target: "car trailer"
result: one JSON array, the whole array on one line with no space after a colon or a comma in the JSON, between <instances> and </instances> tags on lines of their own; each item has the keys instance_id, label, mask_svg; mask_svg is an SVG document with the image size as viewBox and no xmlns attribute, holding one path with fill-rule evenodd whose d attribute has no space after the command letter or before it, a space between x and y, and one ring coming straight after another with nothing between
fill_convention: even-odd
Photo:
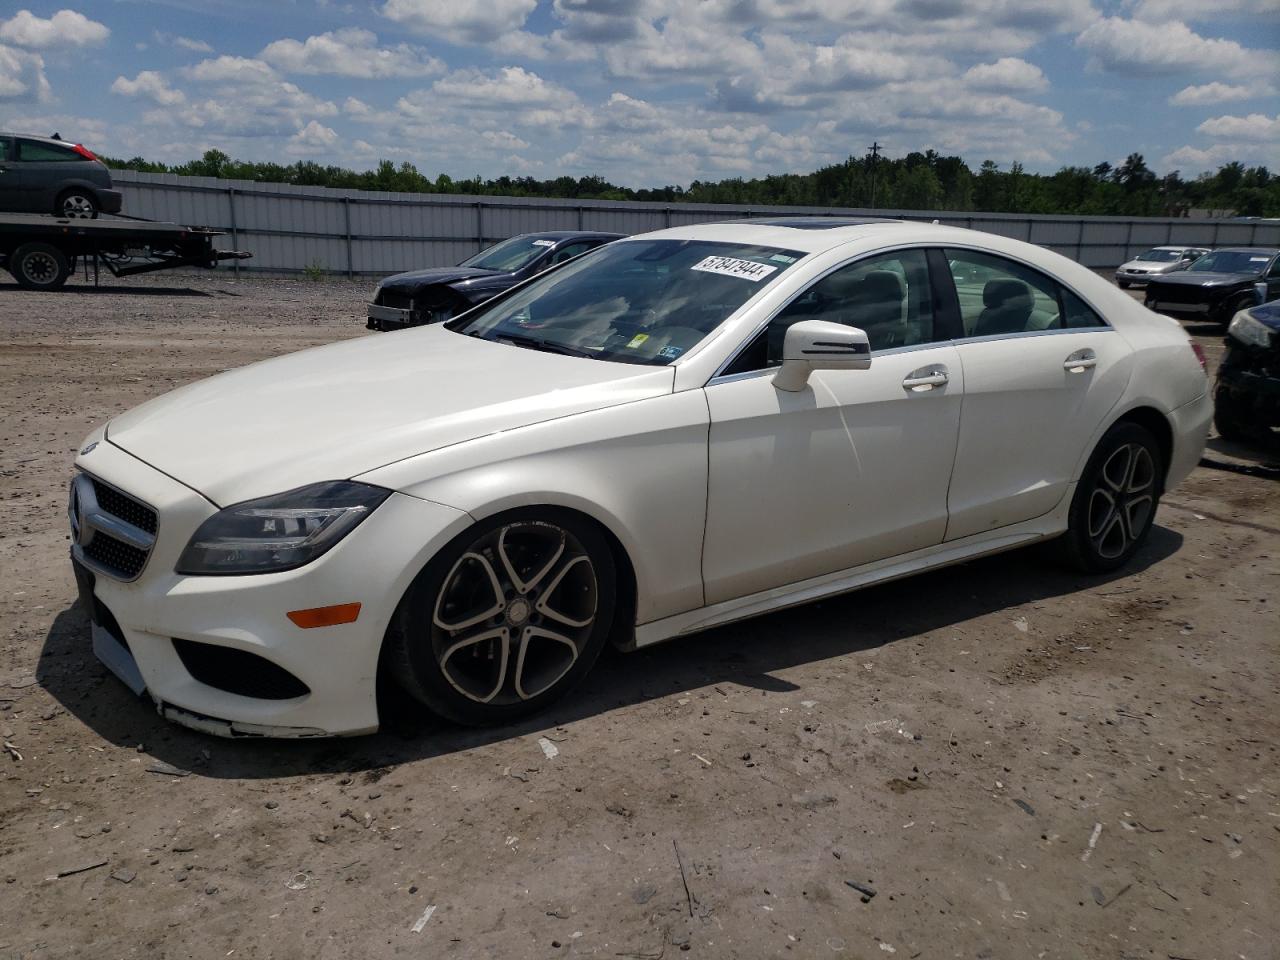
<instances>
[{"instance_id":1,"label":"car trailer","mask_svg":"<svg viewBox=\"0 0 1280 960\"><path fill-rule=\"evenodd\" d=\"M110 219L67 219L35 214L0 214L0 263L25 289L54 290L62 287L83 257L87 276L90 261L96 286L101 264L117 278L187 266L213 268L222 260L239 260L251 257L251 252L215 250L213 240L224 232L208 228L130 218Z\"/></svg>"}]
</instances>

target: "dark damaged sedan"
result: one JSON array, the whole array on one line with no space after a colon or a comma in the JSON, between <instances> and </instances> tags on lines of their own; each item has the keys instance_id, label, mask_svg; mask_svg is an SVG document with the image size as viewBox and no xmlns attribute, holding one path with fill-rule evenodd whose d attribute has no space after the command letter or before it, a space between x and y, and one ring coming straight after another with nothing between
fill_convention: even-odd
<instances>
[{"instance_id":1,"label":"dark damaged sedan","mask_svg":"<svg viewBox=\"0 0 1280 960\"><path fill-rule=\"evenodd\" d=\"M1211 322L1227 324L1237 312L1258 302L1258 285L1263 283L1267 288L1263 300L1271 300L1280 297L1280 248L1241 247L1217 249L1203 256L1182 272L1152 280L1146 290L1145 303L1148 308L1163 313L1203 318Z\"/></svg>"},{"instance_id":2,"label":"dark damaged sedan","mask_svg":"<svg viewBox=\"0 0 1280 960\"><path fill-rule=\"evenodd\" d=\"M520 235L495 244L454 267L431 268L394 275L380 282L368 307L368 328L383 331L444 321L549 268L623 236L615 233L572 231L553 231Z\"/></svg>"},{"instance_id":3,"label":"dark damaged sedan","mask_svg":"<svg viewBox=\"0 0 1280 960\"><path fill-rule=\"evenodd\" d=\"M1227 349L1219 368L1215 393L1215 424L1222 437L1231 440L1261 439L1280 425L1280 299L1239 311L1230 322L1226 344Z\"/></svg>"}]
</instances>

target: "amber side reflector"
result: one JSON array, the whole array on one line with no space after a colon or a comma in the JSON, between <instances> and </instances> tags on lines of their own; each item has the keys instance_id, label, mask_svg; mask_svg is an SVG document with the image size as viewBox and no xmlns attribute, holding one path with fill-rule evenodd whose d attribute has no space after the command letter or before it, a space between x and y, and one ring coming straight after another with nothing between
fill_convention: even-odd
<instances>
[{"instance_id":1,"label":"amber side reflector","mask_svg":"<svg viewBox=\"0 0 1280 960\"><path fill-rule=\"evenodd\" d=\"M357 602L287 612L288 618L298 627L306 629L344 624L356 621L362 605Z\"/></svg>"}]
</instances>

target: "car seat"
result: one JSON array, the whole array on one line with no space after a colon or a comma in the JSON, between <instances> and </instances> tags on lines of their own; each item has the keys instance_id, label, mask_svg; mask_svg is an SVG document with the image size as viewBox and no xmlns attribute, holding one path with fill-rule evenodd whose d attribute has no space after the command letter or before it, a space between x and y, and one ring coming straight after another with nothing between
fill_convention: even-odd
<instances>
[{"instance_id":1,"label":"car seat","mask_svg":"<svg viewBox=\"0 0 1280 960\"><path fill-rule=\"evenodd\" d=\"M1002 278L986 282L983 292L984 309L980 314L970 335L975 336L987 336L1026 331L1034 306L1034 298L1030 287L1022 281L1009 278Z\"/></svg>"}]
</instances>

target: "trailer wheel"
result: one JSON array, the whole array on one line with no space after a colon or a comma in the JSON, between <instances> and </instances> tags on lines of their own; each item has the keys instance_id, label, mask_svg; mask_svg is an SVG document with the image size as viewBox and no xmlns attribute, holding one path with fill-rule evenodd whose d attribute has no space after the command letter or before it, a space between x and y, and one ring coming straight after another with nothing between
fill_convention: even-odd
<instances>
[{"instance_id":1,"label":"trailer wheel","mask_svg":"<svg viewBox=\"0 0 1280 960\"><path fill-rule=\"evenodd\" d=\"M59 197L54 213L65 218L97 218L99 213L99 206L96 198L90 193L83 190L74 189L66 192Z\"/></svg>"},{"instance_id":2,"label":"trailer wheel","mask_svg":"<svg viewBox=\"0 0 1280 960\"><path fill-rule=\"evenodd\" d=\"M52 245L32 242L21 246L8 258L7 268L21 286L28 289L43 290L53 290L62 287L70 273L70 265L62 251Z\"/></svg>"}]
</instances>

